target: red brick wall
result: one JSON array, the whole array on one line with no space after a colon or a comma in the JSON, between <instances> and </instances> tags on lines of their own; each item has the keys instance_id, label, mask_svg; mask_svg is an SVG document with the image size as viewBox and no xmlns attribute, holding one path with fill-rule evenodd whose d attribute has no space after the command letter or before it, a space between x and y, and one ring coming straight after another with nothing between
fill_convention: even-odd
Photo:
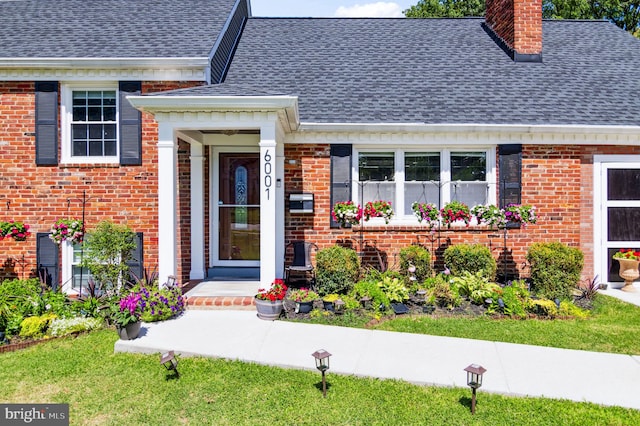
<instances>
[{"instance_id":1,"label":"red brick wall","mask_svg":"<svg viewBox=\"0 0 640 426\"><path fill-rule=\"evenodd\" d=\"M513 49L519 53L524 54L536 54L542 52L542 0L487 0L486 17L486 22L495 32L499 36Z\"/></svg>"},{"instance_id":2,"label":"red brick wall","mask_svg":"<svg viewBox=\"0 0 640 426\"><path fill-rule=\"evenodd\" d=\"M507 264L524 277L529 276L525 257L529 246L534 242L545 242L558 241L581 249L585 255L584 279L593 276L593 155L640 154L640 147L524 145L523 150L522 179L522 203L534 205L538 213L538 223L519 229L509 229L507 237ZM423 244L441 261L442 253L448 245L460 243L478 243L488 246L498 262L500 272L504 246L503 233L481 227L473 227L432 233L416 221L416 226L394 226L366 227L361 237L358 229L333 229L329 228L330 205L329 178L330 162L328 145L286 145L285 156L288 160L296 160L295 164L285 163L286 196L296 192L313 192L315 197L315 211L313 215L295 214L286 213L286 242L303 239L317 243L321 249L337 243L358 249L362 242L365 263L377 266L379 262L377 251L388 266L392 267L398 263L398 253L401 248L414 243Z\"/></svg>"},{"instance_id":3,"label":"red brick wall","mask_svg":"<svg viewBox=\"0 0 640 426\"><path fill-rule=\"evenodd\" d=\"M145 265L152 267L158 263L157 196L157 124L151 115L142 113L143 157L141 166L100 165L66 165L37 167L35 163L34 82L0 82L0 194L0 221L12 219L30 224L33 235L26 242L0 241L0 263L24 258L24 265L13 269L18 276L29 275L36 266L36 232L48 232L55 220L62 217L82 217L82 204L80 200L84 190L88 199L85 214L88 230L107 217L117 223L126 224L134 231L144 233ZM142 88L143 93L188 87L203 84L199 82L144 82Z\"/></svg>"}]
</instances>

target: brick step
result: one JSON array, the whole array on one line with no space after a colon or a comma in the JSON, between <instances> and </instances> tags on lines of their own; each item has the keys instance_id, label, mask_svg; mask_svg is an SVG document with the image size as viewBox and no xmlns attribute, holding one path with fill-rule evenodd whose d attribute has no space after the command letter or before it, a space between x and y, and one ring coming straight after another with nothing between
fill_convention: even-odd
<instances>
[{"instance_id":1,"label":"brick step","mask_svg":"<svg viewBox=\"0 0 640 426\"><path fill-rule=\"evenodd\" d=\"M245 310L255 310L254 297L252 296L189 296L186 301L187 309L231 309L236 310L240 309Z\"/></svg>"}]
</instances>

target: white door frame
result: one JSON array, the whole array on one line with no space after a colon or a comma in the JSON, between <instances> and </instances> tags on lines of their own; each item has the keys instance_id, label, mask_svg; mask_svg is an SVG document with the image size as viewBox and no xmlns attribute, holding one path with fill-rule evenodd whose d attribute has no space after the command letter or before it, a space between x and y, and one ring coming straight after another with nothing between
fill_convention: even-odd
<instances>
[{"instance_id":1,"label":"white door frame","mask_svg":"<svg viewBox=\"0 0 640 426\"><path fill-rule=\"evenodd\" d=\"M608 201L607 190L607 171L610 169L623 169L635 168L640 169L640 155L595 155L593 160L594 166L593 181L593 189L594 199L593 206L594 210L593 214L594 246L594 273L599 276L600 282L604 283L608 282L609 264L608 253L608 249L614 247L618 247L620 243L608 241L608 207L630 207L628 206L640 207L640 201ZM629 244L640 245L640 241L631 241L625 243ZM624 283L613 283L611 287L616 286L621 287Z\"/></svg>"},{"instance_id":2,"label":"white door frame","mask_svg":"<svg viewBox=\"0 0 640 426\"><path fill-rule=\"evenodd\" d=\"M210 210L211 214L210 225L210 236L209 241L211 241L209 267L260 267L260 261L238 260L219 260L219 234L218 230L219 218L218 200L219 200L219 178L220 167L218 154L223 153L251 153L260 154L260 149L257 144L254 146L210 146L210 156L212 165L209 182L210 190Z\"/></svg>"}]
</instances>

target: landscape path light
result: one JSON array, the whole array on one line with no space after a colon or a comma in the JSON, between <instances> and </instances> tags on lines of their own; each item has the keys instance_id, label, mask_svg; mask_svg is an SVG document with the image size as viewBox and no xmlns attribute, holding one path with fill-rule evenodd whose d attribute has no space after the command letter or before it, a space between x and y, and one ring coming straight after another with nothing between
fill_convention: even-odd
<instances>
[{"instance_id":1,"label":"landscape path light","mask_svg":"<svg viewBox=\"0 0 640 426\"><path fill-rule=\"evenodd\" d=\"M315 358L316 367L322 374L322 382L323 396L326 397L326 381L325 374L329 367L329 359L332 354L323 349L319 349L311 355Z\"/></svg>"},{"instance_id":2,"label":"landscape path light","mask_svg":"<svg viewBox=\"0 0 640 426\"><path fill-rule=\"evenodd\" d=\"M480 388L482 384L483 375L487 370L481 366L477 364L471 364L464 369L467 373L467 385L472 388L472 392L471 413L475 415L476 395L476 389Z\"/></svg>"},{"instance_id":3,"label":"landscape path light","mask_svg":"<svg viewBox=\"0 0 640 426\"><path fill-rule=\"evenodd\" d=\"M177 377L179 377L179 373L177 369L178 364L178 360L175 355L174 351L169 351L169 352L162 354L160 359L160 363L169 371L174 371Z\"/></svg>"}]
</instances>

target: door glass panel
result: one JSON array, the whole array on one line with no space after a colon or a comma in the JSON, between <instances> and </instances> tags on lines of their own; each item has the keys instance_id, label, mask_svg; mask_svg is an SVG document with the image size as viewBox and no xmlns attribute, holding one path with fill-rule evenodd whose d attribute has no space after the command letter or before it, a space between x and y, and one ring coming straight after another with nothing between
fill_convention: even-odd
<instances>
[{"instance_id":1,"label":"door glass panel","mask_svg":"<svg viewBox=\"0 0 640 426\"><path fill-rule=\"evenodd\" d=\"M613 255L621 249L631 249L635 251L640 250L640 247L626 246L625 247L609 248L607 257L608 261L608 273L607 282L620 282L624 281L619 275L620 266L618 261L613 259Z\"/></svg>"},{"instance_id":2,"label":"door glass panel","mask_svg":"<svg viewBox=\"0 0 640 426\"><path fill-rule=\"evenodd\" d=\"M608 207L608 241L640 241L640 207Z\"/></svg>"},{"instance_id":3,"label":"door glass panel","mask_svg":"<svg viewBox=\"0 0 640 426\"><path fill-rule=\"evenodd\" d=\"M258 261L260 252L260 224L259 191L259 155L255 153L220 153L219 198L218 205L219 219L219 260L242 260Z\"/></svg>"},{"instance_id":4,"label":"door glass panel","mask_svg":"<svg viewBox=\"0 0 640 426\"><path fill-rule=\"evenodd\" d=\"M608 200L640 200L640 169L608 169L607 182Z\"/></svg>"}]
</instances>

